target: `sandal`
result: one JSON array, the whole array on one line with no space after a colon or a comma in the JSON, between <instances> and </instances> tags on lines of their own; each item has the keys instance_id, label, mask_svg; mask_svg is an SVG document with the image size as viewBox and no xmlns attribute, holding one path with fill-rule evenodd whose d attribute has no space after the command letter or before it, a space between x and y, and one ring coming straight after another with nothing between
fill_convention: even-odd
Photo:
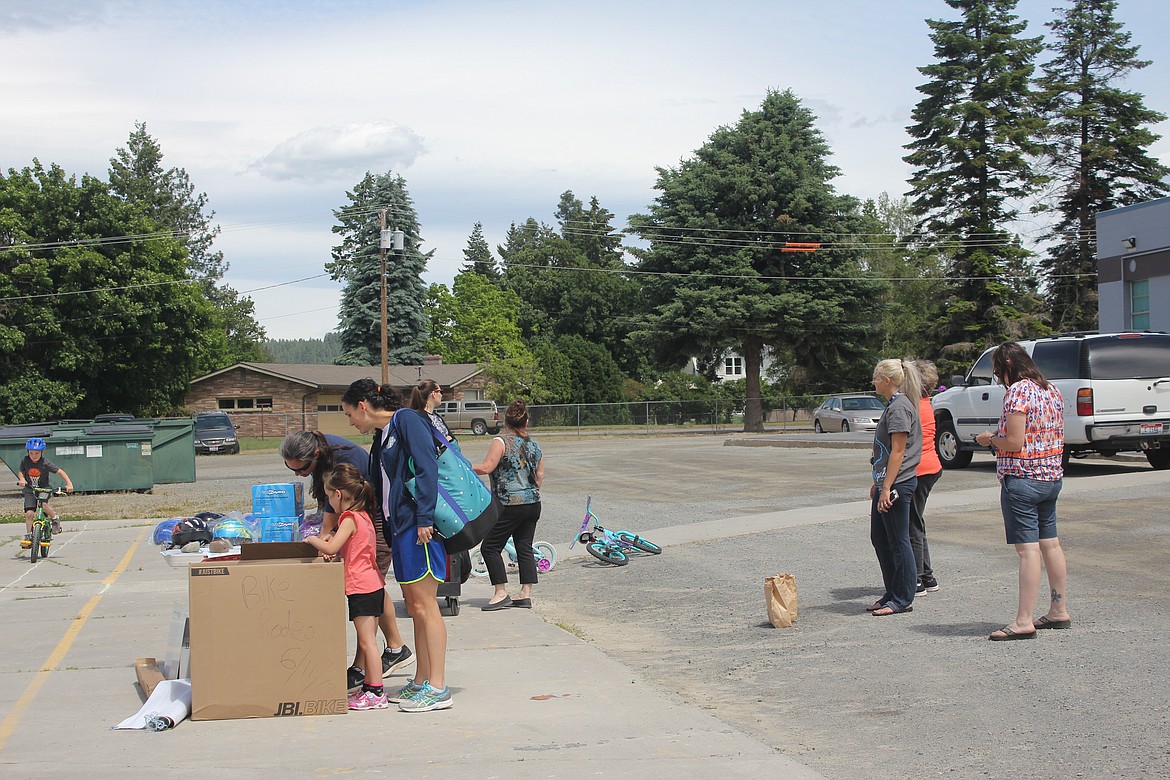
<instances>
[{"instance_id":1,"label":"sandal","mask_svg":"<svg viewBox=\"0 0 1170 780\"><path fill-rule=\"evenodd\" d=\"M1017 632L1011 629L1010 625L1006 625L989 635L989 640L994 641L1005 641L1034 639L1037 634L1035 630L1025 633Z\"/></svg>"},{"instance_id":2,"label":"sandal","mask_svg":"<svg viewBox=\"0 0 1170 780\"><path fill-rule=\"evenodd\" d=\"M873 612L877 610L881 609L886 606L885 602L879 600L864 609L868 612Z\"/></svg>"},{"instance_id":3,"label":"sandal","mask_svg":"<svg viewBox=\"0 0 1170 780\"><path fill-rule=\"evenodd\" d=\"M914 611L912 604L901 609L897 609L887 604L872 612L872 616L880 617L906 613Z\"/></svg>"}]
</instances>

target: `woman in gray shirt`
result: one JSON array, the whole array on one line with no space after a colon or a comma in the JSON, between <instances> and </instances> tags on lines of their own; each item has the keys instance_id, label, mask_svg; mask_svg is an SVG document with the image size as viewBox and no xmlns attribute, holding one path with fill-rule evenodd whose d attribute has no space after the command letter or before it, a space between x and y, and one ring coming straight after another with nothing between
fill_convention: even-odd
<instances>
[{"instance_id":1,"label":"woman in gray shirt","mask_svg":"<svg viewBox=\"0 0 1170 780\"><path fill-rule=\"evenodd\" d=\"M890 401L876 428L871 461L873 483L871 487L871 538L882 573L885 593L868 609L874 616L886 616L911 611L917 584L917 570L909 533L910 506L917 486L916 469L922 455L922 431L918 407L922 383L920 373L912 360L887 359L878 363L871 379L877 393Z\"/></svg>"}]
</instances>

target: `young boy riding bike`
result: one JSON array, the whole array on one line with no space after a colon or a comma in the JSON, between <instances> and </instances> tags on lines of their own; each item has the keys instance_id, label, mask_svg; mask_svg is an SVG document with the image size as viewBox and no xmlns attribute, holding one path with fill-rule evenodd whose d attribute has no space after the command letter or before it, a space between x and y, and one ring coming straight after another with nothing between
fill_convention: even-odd
<instances>
[{"instance_id":1,"label":"young boy riding bike","mask_svg":"<svg viewBox=\"0 0 1170 780\"><path fill-rule=\"evenodd\" d=\"M71 493L74 489L71 481L66 472L43 457L46 443L42 438L34 437L27 440L26 445L27 454L21 461L17 476L23 494L26 525L26 534L22 547L31 546L32 533L36 512L36 499L33 488L50 488L49 474L58 473L65 482L65 491ZM45 511L52 520L54 533L60 532L59 516L46 501L43 505Z\"/></svg>"}]
</instances>

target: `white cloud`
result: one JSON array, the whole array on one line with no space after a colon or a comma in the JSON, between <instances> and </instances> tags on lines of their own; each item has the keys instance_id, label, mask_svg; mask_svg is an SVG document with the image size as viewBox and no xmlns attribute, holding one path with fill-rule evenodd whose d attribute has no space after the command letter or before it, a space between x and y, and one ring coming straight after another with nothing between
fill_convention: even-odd
<instances>
[{"instance_id":1,"label":"white cloud","mask_svg":"<svg viewBox=\"0 0 1170 780\"><path fill-rule=\"evenodd\" d=\"M422 137L406 126L389 120L336 126L314 127L278 144L272 151L248 167L266 178L281 180L319 181L347 180L368 170L408 169L426 149Z\"/></svg>"}]
</instances>

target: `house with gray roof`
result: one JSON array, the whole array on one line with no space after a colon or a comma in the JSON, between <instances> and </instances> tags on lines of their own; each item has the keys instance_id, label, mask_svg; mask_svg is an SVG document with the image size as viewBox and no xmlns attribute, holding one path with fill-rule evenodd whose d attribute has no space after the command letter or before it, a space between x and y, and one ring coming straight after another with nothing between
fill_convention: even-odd
<instances>
[{"instance_id":1,"label":"house with gray roof","mask_svg":"<svg viewBox=\"0 0 1170 780\"><path fill-rule=\"evenodd\" d=\"M380 381L382 367L242 362L192 380L184 405L193 412L212 410L227 411L237 425L241 436L278 438L294 430L318 430L351 438L358 436L341 411L340 397L354 381L367 377ZM429 357L421 366L389 366L389 381L405 398L420 379L433 379L442 387L444 400L483 400L486 378L478 364L443 364L440 358Z\"/></svg>"}]
</instances>

